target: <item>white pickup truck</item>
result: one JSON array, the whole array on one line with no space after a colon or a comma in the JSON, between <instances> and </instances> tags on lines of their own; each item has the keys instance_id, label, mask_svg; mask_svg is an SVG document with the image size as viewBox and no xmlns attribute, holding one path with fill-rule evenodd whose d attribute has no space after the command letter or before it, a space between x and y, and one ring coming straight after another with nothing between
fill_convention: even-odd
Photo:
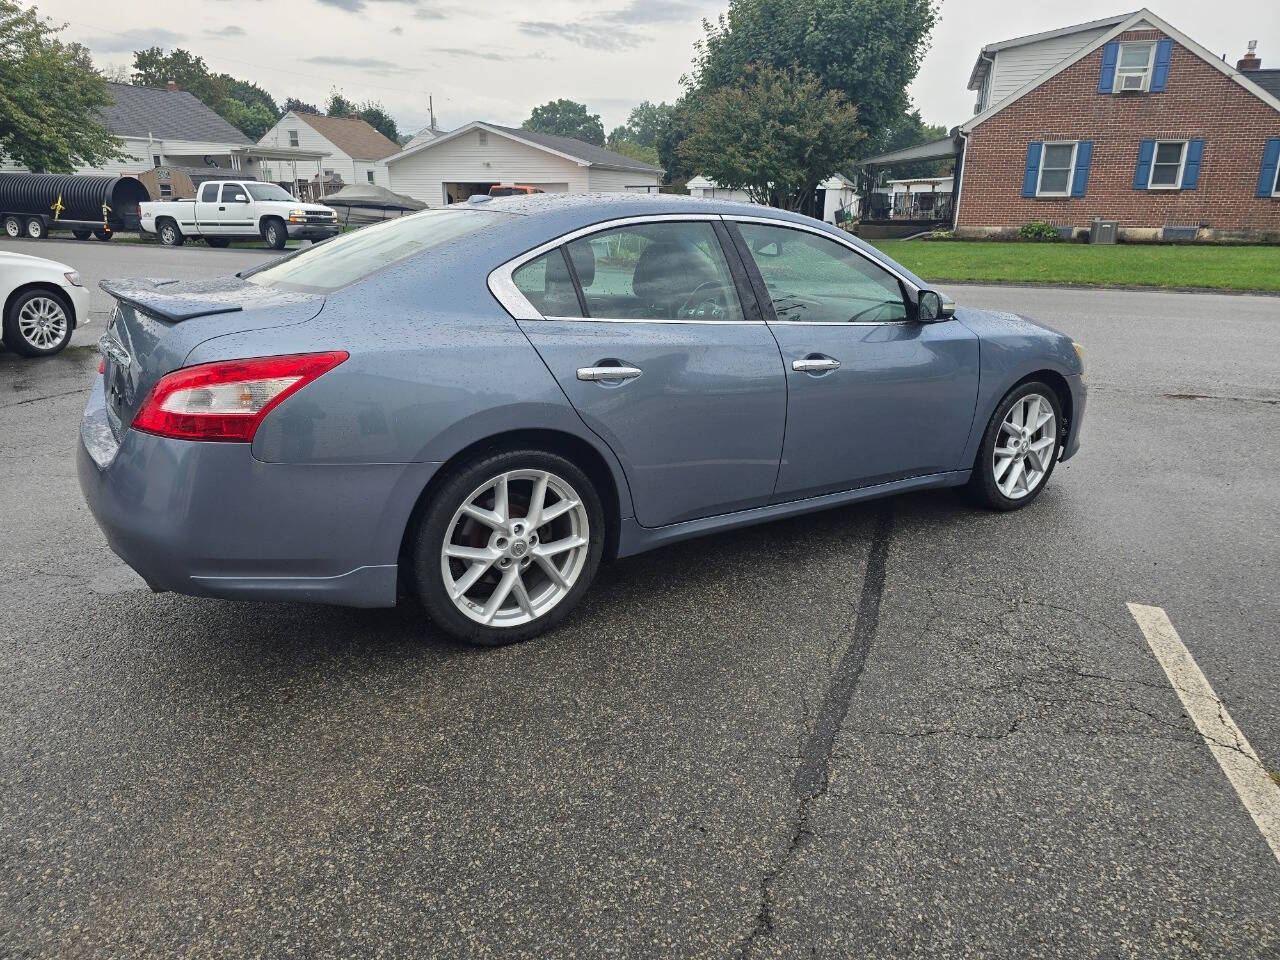
<instances>
[{"instance_id":1,"label":"white pickup truck","mask_svg":"<svg viewBox=\"0 0 1280 960\"><path fill-rule=\"evenodd\" d=\"M320 240L336 235L339 231L336 211L326 206L299 202L276 183L226 180L202 182L195 199L144 202L139 205L141 231L156 234L163 245L181 246L189 236L202 238L210 247L225 247L233 240L262 239L269 248L282 249L289 238Z\"/></svg>"}]
</instances>

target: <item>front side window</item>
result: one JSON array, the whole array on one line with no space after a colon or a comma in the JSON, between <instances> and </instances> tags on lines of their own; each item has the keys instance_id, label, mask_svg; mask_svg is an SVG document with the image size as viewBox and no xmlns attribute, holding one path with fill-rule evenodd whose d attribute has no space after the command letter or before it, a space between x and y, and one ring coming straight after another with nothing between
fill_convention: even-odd
<instances>
[{"instance_id":1,"label":"front side window","mask_svg":"<svg viewBox=\"0 0 1280 960\"><path fill-rule=\"evenodd\" d=\"M232 202L239 203L248 202L248 197L242 185L238 184L227 183L223 185L221 199L223 203Z\"/></svg>"},{"instance_id":2,"label":"front side window","mask_svg":"<svg viewBox=\"0 0 1280 960\"><path fill-rule=\"evenodd\" d=\"M769 292L778 321L834 323L905 321L908 316L902 285L892 274L860 254L833 240L805 231L743 222L739 227Z\"/></svg>"},{"instance_id":3,"label":"front side window","mask_svg":"<svg viewBox=\"0 0 1280 960\"><path fill-rule=\"evenodd\" d=\"M1181 189L1187 145L1186 141L1161 141L1156 144L1149 185L1149 189Z\"/></svg>"},{"instance_id":4,"label":"front side window","mask_svg":"<svg viewBox=\"0 0 1280 960\"><path fill-rule=\"evenodd\" d=\"M305 248L295 255L243 276L257 284L307 292L324 293L360 280L385 267L468 234L494 227L504 219L504 215L473 210L434 210L383 222L341 235L316 246Z\"/></svg>"},{"instance_id":5,"label":"front side window","mask_svg":"<svg viewBox=\"0 0 1280 960\"><path fill-rule=\"evenodd\" d=\"M580 318L582 314L573 280L568 268L562 248L557 248L519 267L512 275L512 281L538 313L545 317L563 317Z\"/></svg>"},{"instance_id":6,"label":"front side window","mask_svg":"<svg viewBox=\"0 0 1280 960\"><path fill-rule=\"evenodd\" d=\"M1044 143L1037 196L1069 196L1071 192L1077 142Z\"/></svg>"},{"instance_id":7,"label":"front side window","mask_svg":"<svg viewBox=\"0 0 1280 960\"><path fill-rule=\"evenodd\" d=\"M1121 44L1117 63L1114 89L1121 92L1128 91L1144 91L1149 89L1152 66L1156 44L1151 42Z\"/></svg>"},{"instance_id":8,"label":"front side window","mask_svg":"<svg viewBox=\"0 0 1280 960\"><path fill-rule=\"evenodd\" d=\"M740 321L744 318L734 283L714 228L709 222L662 222L627 226L606 230L572 242L567 246L580 282L590 317L599 319Z\"/></svg>"}]
</instances>

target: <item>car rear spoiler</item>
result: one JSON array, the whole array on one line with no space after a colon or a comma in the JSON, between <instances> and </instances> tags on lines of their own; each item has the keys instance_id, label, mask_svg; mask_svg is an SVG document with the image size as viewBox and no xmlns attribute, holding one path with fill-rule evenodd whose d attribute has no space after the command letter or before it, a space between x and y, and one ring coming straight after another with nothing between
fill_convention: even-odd
<instances>
[{"instance_id":1,"label":"car rear spoiler","mask_svg":"<svg viewBox=\"0 0 1280 960\"><path fill-rule=\"evenodd\" d=\"M168 322L175 323L200 317L242 311L242 305L229 298L226 278L208 283L208 291L192 290L200 284L184 283L175 279L123 279L100 281L99 285L102 290L118 300ZM170 292L164 288L181 283L180 288Z\"/></svg>"}]
</instances>

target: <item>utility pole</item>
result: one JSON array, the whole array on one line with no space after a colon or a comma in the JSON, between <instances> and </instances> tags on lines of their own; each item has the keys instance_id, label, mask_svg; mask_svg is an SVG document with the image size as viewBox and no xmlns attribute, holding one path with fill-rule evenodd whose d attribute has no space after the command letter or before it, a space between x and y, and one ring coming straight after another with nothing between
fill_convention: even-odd
<instances>
[{"instance_id":1,"label":"utility pole","mask_svg":"<svg viewBox=\"0 0 1280 960\"><path fill-rule=\"evenodd\" d=\"M433 133L436 129L436 123L433 106L433 96L429 94L429 128Z\"/></svg>"}]
</instances>

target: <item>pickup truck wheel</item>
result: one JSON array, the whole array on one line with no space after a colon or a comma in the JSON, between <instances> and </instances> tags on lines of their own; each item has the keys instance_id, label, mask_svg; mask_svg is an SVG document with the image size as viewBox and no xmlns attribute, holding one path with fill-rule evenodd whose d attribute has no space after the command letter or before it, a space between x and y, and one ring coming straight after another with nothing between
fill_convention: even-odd
<instances>
[{"instance_id":1,"label":"pickup truck wheel","mask_svg":"<svg viewBox=\"0 0 1280 960\"><path fill-rule=\"evenodd\" d=\"M206 237L205 241L208 246L212 248L227 248L230 242L227 238Z\"/></svg>"},{"instance_id":2,"label":"pickup truck wheel","mask_svg":"<svg viewBox=\"0 0 1280 960\"><path fill-rule=\"evenodd\" d=\"M47 235L47 228L43 220L36 217L32 217L27 220L25 233L28 238L35 240L44 239Z\"/></svg>"},{"instance_id":3,"label":"pickup truck wheel","mask_svg":"<svg viewBox=\"0 0 1280 960\"><path fill-rule=\"evenodd\" d=\"M264 240L269 248L279 250L285 247L288 237L287 230L283 222L277 219L272 219L267 221L263 229Z\"/></svg>"},{"instance_id":4,"label":"pickup truck wheel","mask_svg":"<svg viewBox=\"0 0 1280 960\"><path fill-rule=\"evenodd\" d=\"M93 230L93 236L100 241L106 242L111 240L114 235L112 231L101 228Z\"/></svg>"},{"instance_id":5,"label":"pickup truck wheel","mask_svg":"<svg viewBox=\"0 0 1280 960\"><path fill-rule=\"evenodd\" d=\"M168 246L175 247L183 245L185 239L177 225L172 219L165 219L158 224L157 231L161 244Z\"/></svg>"},{"instance_id":6,"label":"pickup truck wheel","mask_svg":"<svg viewBox=\"0 0 1280 960\"><path fill-rule=\"evenodd\" d=\"M93 235L91 231L81 230L75 230L72 234L75 240L82 241L89 239L89 237Z\"/></svg>"},{"instance_id":7,"label":"pickup truck wheel","mask_svg":"<svg viewBox=\"0 0 1280 960\"><path fill-rule=\"evenodd\" d=\"M20 218L12 215L8 215L3 218L3 231L6 236L12 239L21 237L23 230L23 224Z\"/></svg>"}]
</instances>

